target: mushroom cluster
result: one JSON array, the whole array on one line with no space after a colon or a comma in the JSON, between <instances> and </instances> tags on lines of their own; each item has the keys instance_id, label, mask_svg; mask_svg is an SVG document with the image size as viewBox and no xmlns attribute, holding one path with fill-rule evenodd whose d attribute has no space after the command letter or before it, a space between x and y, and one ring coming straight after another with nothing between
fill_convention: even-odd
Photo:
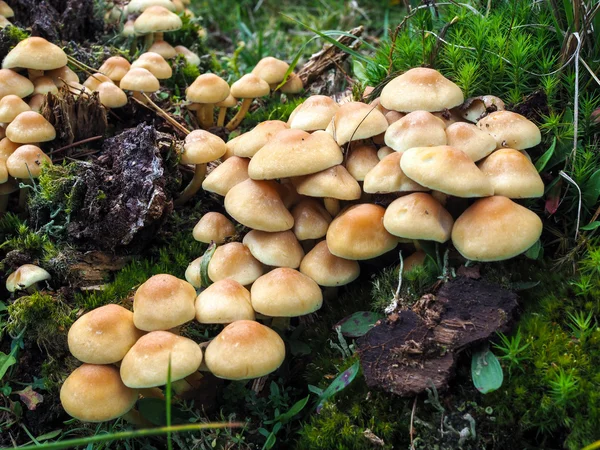
<instances>
[{"instance_id":1,"label":"mushroom cluster","mask_svg":"<svg viewBox=\"0 0 600 450\"><path fill-rule=\"evenodd\" d=\"M255 321L255 314L250 304L248 291L240 284L230 278L198 294L190 283L167 274L159 274L150 278L136 290L132 312L122 306L111 304L97 308L81 316L71 327L68 333L69 351L83 364L71 373L62 386L60 396L65 411L79 420L91 422L107 421L123 415L132 409L139 395L146 395L147 390L167 385L169 373L176 390L200 369L225 379L237 380L261 377L277 369L285 358L285 347L283 341L275 331ZM179 327L195 319L202 323L223 324L224 328L203 350L199 344L179 334Z\"/></svg>"}]
</instances>

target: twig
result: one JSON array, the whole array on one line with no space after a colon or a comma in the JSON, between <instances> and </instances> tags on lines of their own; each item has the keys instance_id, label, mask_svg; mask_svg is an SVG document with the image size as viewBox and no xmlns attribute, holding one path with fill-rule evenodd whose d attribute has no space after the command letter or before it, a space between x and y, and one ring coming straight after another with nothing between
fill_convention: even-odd
<instances>
[{"instance_id":1,"label":"twig","mask_svg":"<svg viewBox=\"0 0 600 450\"><path fill-rule=\"evenodd\" d=\"M577 241L579 230L582 202L582 193L580 188L576 182L568 175L563 171L561 170L559 173L559 175L575 186L578 191L578 209L576 225L575 237L575 241Z\"/></svg>"},{"instance_id":2,"label":"twig","mask_svg":"<svg viewBox=\"0 0 600 450\"><path fill-rule=\"evenodd\" d=\"M103 138L103 136L99 135L100 136L96 136L81 140L52 151L46 154L51 155L70 148L87 143Z\"/></svg>"},{"instance_id":3,"label":"twig","mask_svg":"<svg viewBox=\"0 0 600 450\"><path fill-rule=\"evenodd\" d=\"M166 120L172 125L182 132L186 135L190 134L190 131L186 129L183 125L180 124L161 108L152 101L149 96L142 92L142 94L144 97L153 108L157 114L158 114ZM138 103L147 107L144 103L138 100L133 97Z\"/></svg>"},{"instance_id":4,"label":"twig","mask_svg":"<svg viewBox=\"0 0 600 450\"><path fill-rule=\"evenodd\" d=\"M413 427L414 422L414 418L416 411L417 401L417 397L416 395L413 404L411 415L409 432L410 436L411 446L411 450L414 450L414 425Z\"/></svg>"}]
</instances>

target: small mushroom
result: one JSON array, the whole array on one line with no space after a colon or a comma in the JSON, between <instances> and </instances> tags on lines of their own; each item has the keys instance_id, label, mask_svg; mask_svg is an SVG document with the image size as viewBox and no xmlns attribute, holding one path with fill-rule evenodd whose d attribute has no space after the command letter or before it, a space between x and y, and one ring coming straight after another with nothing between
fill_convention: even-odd
<instances>
[{"instance_id":1,"label":"small mushroom","mask_svg":"<svg viewBox=\"0 0 600 450\"><path fill-rule=\"evenodd\" d=\"M26 264L21 266L6 279L6 288L10 293L22 290L26 290L29 292L33 292L37 290L37 284L38 282L51 279L50 274L42 268L32 264Z\"/></svg>"},{"instance_id":2,"label":"small mushroom","mask_svg":"<svg viewBox=\"0 0 600 450\"><path fill-rule=\"evenodd\" d=\"M265 96L269 94L269 87L268 83L256 75L252 74L247 74L232 84L230 92L232 96L238 99L242 99L242 103L237 113L225 127L229 130L233 130L239 126L248 111L253 99Z\"/></svg>"},{"instance_id":3,"label":"small mushroom","mask_svg":"<svg viewBox=\"0 0 600 450\"><path fill-rule=\"evenodd\" d=\"M196 299L195 305L196 311L196 319L199 323L208 324L228 324L240 320L255 320L255 313L252 307L250 293L243 285L232 279L224 279L214 283L200 293Z\"/></svg>"},{"instance_id":4,"label":"small mushroom","mask_svg":"<svg viewBox=\"0 0 600 450\"><path fill-rule=\"evenodd\" d=\"M214 241L217 244L223 244L227 238L236 234L235 226L227 217L220 213L216 212L209 212L204 214L194 227L192 233L195 240L209 244Z\"/></svg>"}]
</instances>

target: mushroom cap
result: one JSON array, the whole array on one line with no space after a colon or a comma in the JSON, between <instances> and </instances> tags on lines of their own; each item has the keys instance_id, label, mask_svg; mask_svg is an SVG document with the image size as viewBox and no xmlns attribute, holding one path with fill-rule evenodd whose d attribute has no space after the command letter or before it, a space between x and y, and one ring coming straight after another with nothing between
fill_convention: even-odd
<instances>
[{"instance_id":1,"label":"mushroom cap","mask_svg":"<svg viewBox=\"0 0 600 450\"><path fill-rule=\"evenodd\" d=\"M175 56L179 54L183 55L189 65L190 64L196 66L200 65L201 61L199 56L195 53L186 47L181 45L179 45L174 47L175 52ZM165 58L168 59L170 58ZM236 105L231 105L234 106Z\"/></svg>"},{"instance_id":2,"label":"mushroom cap","mask_svg":"<svg viewBox=\"0 0 600 450\"><path fill-rule=\"evenodd\" d=\"M382 193L401 192L426 191L429 189L420 185L408 177L403 171L400 165L404 152L394 152L380 160L376 166L367 173L364 179L363 187L364 193Z\"/></svg>"},{"instance_id":3,"label":"mushroom cap","mask_svg":"<svg viewBox=\"0 0 600 450\"><path fill-rule=\"evenodd\" d=\"M2 29L10 25L11 25L11 23L5 16L1 15L0 16L0 29ZM0 6L3 2L0 1Z\"/></svg>"},{"instance_id":4,"label":"mushroom cap","mask_svg":"<svg viewBox=\"0 0 600 450\"><path fill-rule=\"evenodd\" d=\"M202 183L202 188L206 191L215 193L224 197L232 187L249 178L248 171L249 159L232 156L216 167L211 171Z\"/></svg>"},{"instance_id":5,"label":"mushroom cap","mask_svg":"<svg viewBox=\"0 0 600 450\"><path fill-rule=\"evenodd\" d=\"M491 135L496 141L496 148L509 148L522 150L536 146L541 142L541 133L538 127L532 122L523 116L513 112L503 110L490 113L478 122L477 126Z\"/></svg>"},{"instance_id":6,"label":"mushroom cap","mask_svg":"<svg viewBox=\"0 0 600 450\"><path fill-rule=\"evenodd\" d=\"M157 40L152 44L148 50L148 52L152 52L160 55L166 60L175 58L177 56L177 52L173 46L167 42L163 40Z\"/></svg>"},{"instance_id":7,"label":"mushroom cap","mask_svg":"<svg viewBox=\"0 0 600 450\"><path fill-rule=\"evenodd\" d=\"M217 244L221 244L225 242L226 238L235 235L236 231L234 225L227 217L220 213L216 212L208 212L202 216L196 225L195 225L192 233L195 240L208 244L214 242Z\"/></svg>"},{"instance_id":8,"label":"mushroom cap","mask_svg":"<svg viewBox=\"0 0 600 450\"><path fill-rule=\"evenodd\" d=\"M231 108L237 105L238 101L237 99L230 94L229 94L227 98L224 100L215 104L215 106L222 108Z\"/></svg>"},{"instance_id":9,"label":"mushroom cap","mask_svg":"<svg viewBox=\"0 0 600 450\"><path fill-rule=\"evenodd\" d=\"M227 213L240 223L250 228L264 231L273 232L289 230L293 227L294 223L293 217L285 207L278 192L277 185L275 181L256 181L251 179L247 179L231 188L225 197L225 206Z\"/></svg>"},{"instance_id":10,"label":"mushroom cap","mask_svg":"<svg viewBox=\"0 0 600 450\"><path fill-rule=\"evenodd\" d=\"M317 173L299 177L293 178L292 181L299 194L314 197L339 199L340 200L357 200L361 197L362 193L361 187L343 165L338 165Z\"/></svg>"},{"instance_id":11,"label":"mushroom cap","mask_svg":"<svg viewBox=\"0 0 600 450\"><path fill-rule=\"evenodd\" d=\"M131 64L124 57L118 56L114 56L108 58L100 67L98 71L107 76L114 81L120 81L131 68Z\"/></svg>"},{"instance_id":12,"label":"mushroom cap","mask_svg":"<svg viewBox=\"0 0 600 450\"><path fill-rule=\"evenodd\" d=\"M251 302L255 311L270 317L294 317L312 313L321 308L323 300L321 289L314 280L296 270L289 268L276 268L257 279L253 284L251 290Z\"/></svg>"},{"instance_id":13,"label":"mushroom cap","mask_svg":"<svg viewBox=\"0 0 600 450\"><path fill-rule=\"evenodd\" d=\"M358 262L354 260L347 260L333 255L328 249L326 241L321 241L315 245L311 251L306 254L301 263L299 271L312 279L321 286L330 287L340 286L348 284L357 279L360 273L360 266Z\"/></svg>"},{"instance_id":14,"label":"mushroom cap","mask_svg":"<svg viewBox=\"0 0 600 450\"><path fill-rule=\"evenodd\" d=\"M291 73L285 83L281 88L281 92L288 94L295 94L300 93L303 89L303 83L301 78L295 73Z\"/></svg>"},{"instance_id":15,"label":"mushroom cap","mask_svg":"<svg viewBox=\"0 0 600 450\"><path fill-rule=\"evenodd\" d=\"M450 146L439 146L435 147L419 147L410 149L404 152L400 162L401 168L408 177L420 184L431 189L459 197L481 197L493 195L493 189L490 182L467 154Z\"/></svg>"},{"instance_id":16,"label":"mushroom cap","mask_svg":"<svg viewBox=\"0 0 600 450\"><path fill-rule=\"evenodd\" d=\"M0 159L0 186L1 186L8 182L9 178L8 170L4 159ZM5 194L0 194L0 195L4 195Z\"/></svg>"},{"instance_id":17,"label":"mushroom cap","mask_svg":"<svg viewBox=\"0 0 600 450\"><path fill-rule=\"evenodd\" d=\"M288 120L289 128L307 131L325 130L331 121L335 114L339 109L339 105L330 97L322 95L314 95L307 98L304 102L297 106L291 114Z\"/></svg>"},{"instance_id":18,"label":"mushroom cap","mask_svg":"<svg viewBox=\"0 0 600 450\"><path fill-rule=\"evenodd\" d=\"M263 265L252 255L249 249L239 242L232 242L217 247L208 265L208 275L211 280L215 282L225 279L232 279L243 285L248 285L252 283L264 273Z\"/></svg>"},{"instance_id":19,"label":"mushroom cap","mask_svg":"<svg viewBox=\"0 0 600 450\"><path fill-rule=\"evenodd\" d=\"M58 94L58 89L56 85L53 80L49 77L45 76L35 78L33 81L34 85L33 95L41 94L44 95L51 93L54 95Z\"/></svg>"},{"instance_id":20,"label":"mushroom cap","mask_svg":"<svg viewBox=\"0 0 600 450\"><path fill-rule=\"evenodd\" d=\"M342 105L336 112L326 130L327 132L331 134L339 145L352 141L370 138L386 131L388 127L388 123L384 115L376 107L360 102L349 102Z\"/></svg>"},{"instance_id":21,"label":"mushroom cap","mask_svg":"<svg viewBox=\"0 0 600 450\"><path fill-rule=\"evenodd\" d=\"M194 130L185 137L184 151L181 156L181 163L186 164L204 164L217 159L224 155L226 151L226 144L221 138L205 130Z\"/></svg>"},{"instance_id":22,"label":"mushroom cap","mask_svg":"<svg viewBox=\"0 0 600 450\"><path fill-rule=\"evenodd\" d=\"M142 54L131 65L132 68L145 68L155 76L158 80L171 78L172 74L172 68L160 54L149 51Z\"/></svg>"},{"instance_id":23,"label":"mushroom cap","mask_svg":"<svg viewBox=\"0 0 600 450\"><path fill-rule=\"evenodd\" d=\"M190 262L185 272L184 277L194 288L199 289L202 287L201 270L201 266L203 257L201 256Z\"/></svg>"},{"instance_id":24,"label":"mushroom cap","mask_svg":"<svg viewBox=\"0 0 600 450\"><path fill-rule=\"evenodd\" d=\"M127 14L133 14L140 13L153 6L161 6L166 9L170 11L175 11L175 6L171 0L131 0L127 5Z\"/></svg>"},{"instance_id":25,"label":"mushroom cap","mask_svg":"<svg viewBox=\"0 0 600 450\"><path fill-rule=\"evenodd\" d=\"M544 184L537 170L530 160L524 154L517 150L511 149L499 149L491 154L477 165L480 169L489 180L494 190L495 195L499 195L511 198L524 198L541 197L544 193Z\"/></svg>"},{"instance_id":26,"label":"mushroom cap","mask_svg":"<svg viewBox=\"0 0 600 450\"><path fill-rule=\"evenodd\" d=\"M403 268L403 273L409 272L419 267L424 265L427 255L424 251L419 250L404 259Z\"/></svg>"},{"instance_id":27,"label":"mushroom cap","mask_svg":"<svg viewBox=\"0 0 600 450\"><path fill-rule=\"evenodd\" d=\"M96 90L99 94L100 101L105 107L110 108L120 108L126 105L128 100L125 92L113 83L104 82L99 85Z\"/></svg>"},{"instance_id":28,"label":"mushroom cap","mask_svg":"<svg viewBox=\"0 0 600 450\"><path fill-rule=\"evenodd\" d=\"M32 264L26 264L21 266L15 271L9 275L6 281L6 289L10 292L15 292L19 290L26 289L31 286L40 281L47 280L51 278L50 274L42 268Z\"/></svg>"},{"instance_id":29,"label":"mushroom cap","mask_svg":"<svg viewBox=\"0 0 600 450\"><path fill-rule=\"evenodd\" d=\"M135 21L131 19L130 19L125 22L125 23L121 32L121 35L127 37L131 37L136 36L135 27Z\"/></svg>"},{"instance_id":30,"label":"mushroom cap","mask_svg":"<svg viewBox=\"0 0 600 450\"><path fill-rule=\"evenodd\" d=\"M243 285L232 279L224 279L214 283L199 294L196 300L195 306L196 310L196 319L199 323L210 324L228 324L240 320L255 320L255 313L252 307L250 293Z\"/></svg>"},{"instance_id":31,"label":"mushroom cap","mask_svg":"<svg viewBox=\"0 0 600 450\"><path fill-rule=\"evenodd\" d=\"M182 379L198 370L202 361L202 351L199 345L192 340L166 331L152 331L139 339L125 356L121 363L120 370L121 379L126 386L136 388L145 388L161 386L167 384L169 363L171 367L171 380L176 381Z\"/></svg>"},{"instance_id":32,"label":"mushroom cap","mask_svg":"<svg viewBox=\"0 0 600 450\"><path fill-rule=\"evenodd\" d=\"M224 100L230 95L230 88L227 82L217 75L210 73L199 75L196 79L186 90L186 99L194 103L209 104L214 104Z\"/></svg>"},{"instance_id":33,"label":"mushroom cap","mask_svg":"<svg viewBox=\"0 0 600 450\"><path fill-rule=\"evenodd\" d=\"M46 162L51 165L51 159L38 147L34 145L21 145L6 159L6 165L9 173L12 177L20 179L38 178L41 172L42 163Z\"/></svg>"},{"instance_id":34,"label":"mushroom cap","mask_svg":"<svg viewBox=\"0 0 600 450\"><path fill-rule=\"evenodd\" d=\"M76 73L67 66L65 66L60 68L49 71L44 72L45 76L50 77L54 83L59 88L63 86L68 82L79 82L79 78Z\"/></svg>"},{"instance_id":35,"label":"mushroom cap","mask_svg":"<svg viewBox=\"0 0 600 450\"><path fill-rule=\"evenodd\" d=\"M85 422L102 422L112 420L121 416L131 410L138 398L138 391L125 386L116 367L111 365L103 365L83 364L72 372L62 385L60 392L60 398L63 408L70 416Z\"/></svg>"},{"instance_id":36,"label":"mushroom cap","mask_svg":"<svg viewBox=\"0 0 600 450\"><path fill-rule=\"evenodd\" d=\"M10 6L4 1L0 0L0 15L5 17L6 18L14 17L14 12Z\"/></svg>"},{"instance_id":37,"label":"mushroom cap","mask_svg":"<svg viewBox=\"0 0 600 450\"><path fill-rule=\"evenodd\" d=\"M380 160L382 160L387 156L394 153L395 151L389 147L387 146L383 146L377 151L377 155Z\"/></svg>"},{"instance_id":38,"label":"mushroom cap","mask_svg":"<svg viewBox=\"0 0 600 450\"><path fill-rule=\"evenodd\" d=\"M21 113L30 110L29 106L20 97L16 95L12 94L5 96L0 99L0 122L5 123L9 123L13 120Z\"/></svg>"},{"instance_id":39,"label":"mushroom cap","mask_svg":"<svg viewBox=\"0 0 600 450\"><path fill-rule=\"evenodd\" d=\"M6 128L6 135L12 142L26 144L44 142L54 140L56 136L55 128L39 113L32 111L25 111L18 115Z\"/></svg>"},{"instance_id":40,"label":"mushroom cap","mask_svg":"<svg viewBox=\"0 0 600 450\"><path fill-rule=\"evenodd\" d=\"M449 212L433 197L429 194L425 193L413 193L395 200L387 207L384 217L383 224L387 231L396 236L408 239L417 239L430 240L442 243L450 239L451 232L454 221Z\"/></svg>"},{"instance_id":41,"label":"mushroom cap","mask_svg":"<svg viewBox=\"0 0 600 450\"><path fill-rule=\"evenodd\" d=\"M245 245L256 259L267 266L278 267L298 268L302 259L304 256L304 252L292 230L272 233L256 230L252 230L243 238L243 245Z\"/></svg>"},{"instance_id":42,"label":"mushroom cap","mask_svg":"<svg viewBox=\"0 0 600 450\"><path fill-rule=\"evenodd\" d=\"M139 92L147 92L151 93L160 90L160 84L157 78L150 72L146 69L142 68L133 68L127 72L120 81L120 88L124 90Z\"/></svg>"},{"instance_id":43,"label":"mushroom cap","mask_svg":"<svg viewBox=\"0 0 600 450\"><path fill-rule=\"evenodd\" d=\"M232 84L230 93L234 97L240 99L257 98L269 95L270 91L269 84L261 78L251 73L243 76L238 80Z\"/></svg>"},{"instance_id":44,"label":"mushroom cap","mask_svg":"<svg viewBox=\"0 0 600 450\"><path fill-rule=\"evenodd\" d=\"M68 343L69 349L73 356L84 363L95 364L111 364L122 360L125 355L143 333L134 326L132 312L116 304L110 304L92 310L82 316L73 323L68 333Z\"/></svg>"},{"instance_id":45,"label":"mushroom cap","mask_svg":"<svg viewBox=\"0 0 600 450\"><path fill-rule=\"evenodd\" d=\"M443 121L427 111L414 111L391 124L385 133L385 144L396 151L403 151L415 147L422 147L446 145L447 141L445 130L446 127Z\"/></svg>"},{"instance_id":46,"label":"mushroom cap","mask_svg":"<svg viewBox=\"0 0 600 450\"><path fill-rule=\"evenodd\" d=\"M284 61L269 56L261 59L257 64L252 71L253 74L259 77L269 85L278 84L282 82L289 68L289 64Z\"/></svg>"},{"instance_id":47,"label":"mushroom cap","mask_svg":"<svg viewBox=\"0 0 600 450\"><path fill-rule=\"evenodd\" d=\"M447 144L464 152L474 161L478 161L488 155L496 149L496 141L491 135L474 125L463 122L458 122L449 126L446 130Z\"/></svg>"},{"instance_id":48,"label":"mushroom cap","mask_svg":"<svg viewBox=\"0 0 600 450\"><path fill-rule=\"evenodd\" d=\"M390 110L409 112L420 110L432 112L452 108L463 103L464 99L463 93L457 85L446 78L437 71L432 69L419 67L411 69L389 82L383 89L381 93L381 105Z\"/></svg>"},{"instance_id":49,"label":"mushroom cap","mask_svg":"<svg viewBox=\"0 0 600 450\"><path fill-rule=\"evenodd\" d=\"M275 179L313 174L342 163L343 155L340 148L329 134L323 131L316 131L310 134L302 130L284 129L278 133L254 155L249 165L249 176L255 180Z\"/></svg>"},{"instance_id":50,"label":"mushroom cap","mask_svg":"<svg viewBox=\"0 0 600 450\"><path fill-rule=\"evenodd\" d=\"M182 20L178 15L161 6L150 6L144 10L140 16L134 21L134 29L136 33L145 34L160 32L167 32L179 30L182 26Z\"/></svg>"},{"instance_id":51,"label":"mushroom cap","mask_svg":"<svg viewBox=\"0 0 600 450\"><path fill-rule=\"evenodd\" d=\"M6 137L0 140L0 159L6 161L10 155L12 155L16 149L23 145L22 144L14 143Z\"/></svg>"},{"instance_id":52,"label":"mushroom cap","mask_svg":"<svg viewBox=\"0 0 600 450\"><path fill-rule=\"evenodd\" d=\"M486 115L491 112L505 110L505 103L500 98L490 95L485 95L483 96L468 98L458 109L460 116L470 122L476 123L478 121Z\"/></svg>"},{"instance_id":53,"label":"mushroom cap","mask_svg":"<svg viewBox=\"0 0 600 450\"><path fill-rule=\"evenodd\" d=\"M138 329L146 331L168 330L192 320L195 315L194 304L196 292L193 286L189 283L167 274L159 274L153 276L137 288L134 296L133 315L134 324Z\"/></svg>"},{"instance_id":54,"label":"mushroom cap","mask_svg":"<svg viewBox=\"0 0 600 450\"><path fill-rule=\"evenodd\" d=\"M22 98L28 96L33 93L34 87L33 83L27 78L18 74L15 71L7 69L0 69L0 99L7 95L16 95Z\"/></svg>"},{"instance_id":55,"label":"mushroom cap","mask_svg":"<svg viewBox=\"0 0 600 450\"><path fill-rule=\"evenodd\" d=\"M277 134L281 131L289 128L286 123L278 120L273 120L260 123L250 131L242 134L230 140L227 144L228 148L238 157L246 157L251 158Z\"/></svg>"},{"instance_id":56,"label":"mushroom cap","mask_svg":"<svg viewBox=\"0 0 600 450\"><path fill-rule=\"evenodd\" d=\"M112 84L114 84L112 80L107 76L103 74L99 73L94 73L96 74L91 75L84 81L83 85L91 91L96 91L97 87L101 84L106 82Z\"/></svg>"},{"instance_id":57,"label":"mushroom cap","mask_svg":"<svg viewBox=\"0 0 600 450\"><path fill-rule=\"evenodd\" d=\"M319 239L325 236L332 220L330 213L324 208L323 204L315 199L304 199L294 206L291 212L294 220L294 224L293 231L298 240Z\"/></svg>"},{"instance_id":58,"label":"mushroom cap","mask_svg":"<svg viewBox=\"0 0 600 450\"><path fill-rule=\"evenodd\" d=\"M332 254L341 258L353 260L363 260L377 257L395 248L398 242L397 238L392 235L384 228L383 219L386 210L378 205L366 203L352 206L341 212L331 223L327 232L327 246Z\"/></svg>"},{"instance_id":59,"label":"mushroom cap","mask_svg":"<svg viewBox=\"0 0 600 450\"><path fill-rule=\"evenodd\" d=\"M5 69L20 68L39 70L53 70L67 65L67 57L64 51L59 47L40 37L29 37L19 42L6 56L3 61L2 67Z\"/></svg>"},{"instance_id":60,"label":"mushroom cap","mask_svg":"<svg viewBox=\"0 0 600 450\"><path fill-rule=\"evenodd\" d=\"M462 214L455 222L452 232L452 241L457 250L467 259L475 261L496 261L509 259L522 253L534 245L541 235L542 229L542 222L536 214L524 207L503 196L494 196L478 200L468 208Z\"/></svg>"},{"instance_id":61,"label":"mushroom cap","mask_svg":"<svg viewBox=\"0 0 600 450\"><path fill-rule=\"evenodd\" d=\"M279 335L271 329L255 321L239 320L225 327L209 344L205 351L205 362L207 367L216 377L234 380L241 380L261 377L275 371L283 362L285 358L285 344Z\"/></svg>"},{"instance_id":62,"label":"mushroom cap","mask_svg":"<svg viewBox=\"0 0 600 450\"><path fill-rule=\"evenodd\" d=\"M345 166L349 173L358 181L363 181L367 173L377 165L380 161L377 155L377 149L371 145L364 144L360 145L353 145L351 148L346 158Z\"/></svg>"}]
</instances>

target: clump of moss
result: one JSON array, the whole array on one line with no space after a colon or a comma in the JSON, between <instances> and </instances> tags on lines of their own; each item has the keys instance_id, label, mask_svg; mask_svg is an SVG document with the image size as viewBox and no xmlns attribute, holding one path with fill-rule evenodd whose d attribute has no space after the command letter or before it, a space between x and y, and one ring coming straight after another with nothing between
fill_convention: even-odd
<instances>
[{"instance_id":1,"label":"clump of moss","mask_svg":"<svg viewBox=\"0 0 600 450\"><path fill-rule=\"evenodd\" d=\"M172 77L164 81L164 86L171 90L174 96L178 97L182 97L186 94L181 89L191 85L196 78L201 74L200 67L188 63L183 55L177 55L177 57L170 61L173 71Z\"/></svg>"}]
</instances>

